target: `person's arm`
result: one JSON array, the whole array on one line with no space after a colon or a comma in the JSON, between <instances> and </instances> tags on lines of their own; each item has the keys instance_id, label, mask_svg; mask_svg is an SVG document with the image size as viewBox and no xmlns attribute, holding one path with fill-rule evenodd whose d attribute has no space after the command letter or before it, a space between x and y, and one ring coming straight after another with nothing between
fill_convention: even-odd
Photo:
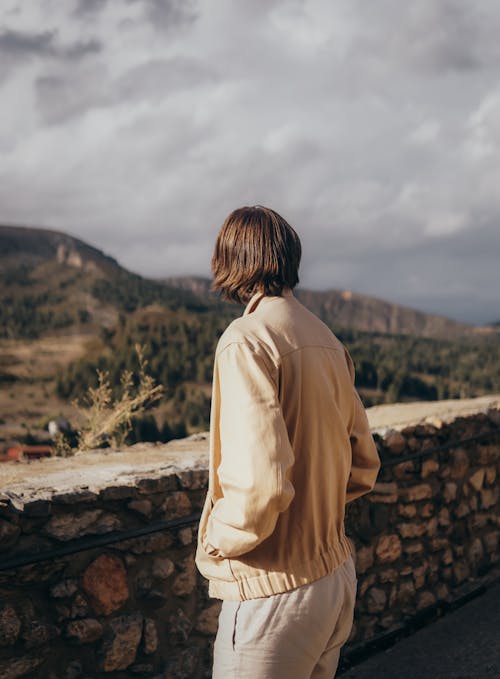
<instances>
[{"instance_id":1,"label":"person's arm","mask_svg":"<svg viewBox=\"0 0 500 679\"><path fill-rule=\"evenodd\" d=\"M219 353L214 365L220 385L220 409L219 426L221 450L221 462L217 471L223 495L214 505L208 519L205 533L201 539L203 548L208 554L225 558L237 557L251 550L273 533L280 513L286 510L295 495L294 487L285 475L295 460L278 397L277 384L277 370L273 363L244 342L232 342Z\"/></svg>"},{"instance_id":2,"label":"person's arm","mask_svg":"<svg viewBox=\"0 0 500 679\"><path fill-rule=\"evenodd\" d=\"M365 409L357 391L354 386L355 376L354 363L348 351L344 347L346 359L351 377L353 387L354 403L354 414L350 431L350 437L352 453L352 465L347 487L346 504L371 491L375 484L381 464L377 449L370 429Z\"/></svg>"}]
</instances>

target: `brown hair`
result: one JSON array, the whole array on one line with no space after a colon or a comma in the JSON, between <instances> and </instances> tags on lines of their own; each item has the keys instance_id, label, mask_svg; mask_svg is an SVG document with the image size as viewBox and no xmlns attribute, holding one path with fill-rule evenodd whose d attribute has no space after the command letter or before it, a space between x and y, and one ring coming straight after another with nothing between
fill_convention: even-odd
<instances>
[{"instance_id":1,"label":"brown hair","mask_svg":"<svg viewBox=\"0 0 500 679\"><path fill-rule=\"evenodd\" d=\"M211 291L220 291L226 299L240 303L246 303L257 290L262 290L267 295L276 295L280 296L284 287L293 288L299 281L298 271L301 255L301 243L298 235L285 219L272 209L258 205L251 207L242 207L235 210L226 218L218 234L212 259L212 272L214 276Z\"/></svg>"}]
</instances>

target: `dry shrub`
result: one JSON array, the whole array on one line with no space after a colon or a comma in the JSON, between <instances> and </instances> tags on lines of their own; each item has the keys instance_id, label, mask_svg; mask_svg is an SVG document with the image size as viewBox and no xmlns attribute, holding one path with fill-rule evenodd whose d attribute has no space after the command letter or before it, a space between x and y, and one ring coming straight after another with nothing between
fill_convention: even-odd
<instances>
[{"instance_id":1,"label":"dry shrub","mask_svg":"<svg viewBox=\"0 0 500 679\"><path fill-rule=\"evenodd\" d=\"M132 427L132 416L143 413L156 401L163 395L163 385L155 385L153 378L146 371L148 363L144 356L144 348L138 344L134 344L139 360L138 383L134 387L134 375L132 371L126 369L121 376L119 397L113 401L112 392L112 387L109 381L109 372L97 370L98 380L98 387L89 387L86 396L88 407L83 410L75 400L73 404L80 414L83 424L77 429L78 441L77 450L83 451L102 447L108 445L115 447L123 446L126 438ZM64 456L70 454L68 445L62 440L56 443L56 454Z\"/></svg>"}]
</instances>

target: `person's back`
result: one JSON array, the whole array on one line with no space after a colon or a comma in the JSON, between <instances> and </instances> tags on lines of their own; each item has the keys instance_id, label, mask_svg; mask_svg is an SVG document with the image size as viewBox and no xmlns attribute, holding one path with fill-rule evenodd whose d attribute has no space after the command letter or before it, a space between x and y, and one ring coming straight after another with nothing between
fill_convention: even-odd
<instances>
[{"instance_id":1,"label":"person's back","mask_svg":"<svg viewBox=\"0 0 500 679\"><path fill-rule=\"evenodd\" d=\"M260 287L246 298L244 314L232 322L220 338L215 353L211 415L209 488L199 527L196 563L201 573L209 579L209 595L224 600L214 654L214 677L228 675L238 665L237 677L320 676L322 660L327 672L335 671L339 649L351 629L356 587L356 579L350 544L344 533L345 504L372 489L380 463L362 404L354 387L354 365L345 347L325 324L297 299L290 285L283 285L278 294L268 294ZM302 620L292 628L296 607L303 610ZM267 668L272 659L272 671L259 670L258 653ZM276 616L276 606L286 617Z\"/></svg>"}]
</instances>

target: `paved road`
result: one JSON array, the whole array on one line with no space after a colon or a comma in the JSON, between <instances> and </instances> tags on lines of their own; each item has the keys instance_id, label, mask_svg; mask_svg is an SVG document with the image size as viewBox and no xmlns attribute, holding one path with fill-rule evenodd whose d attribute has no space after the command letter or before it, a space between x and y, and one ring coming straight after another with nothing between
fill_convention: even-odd
<instances>
[{"instance_id":1,"label":"paved road","mask_svg":"<svg viewBox=\"0 0 500 679\"><path fill-rule=\"evenodd\" d=\"M341 679L500 679L500 583L489 588L485 593L400 641L392 647L374 656L357 666L339 675Z\"/></svg>"}]
</instances>

